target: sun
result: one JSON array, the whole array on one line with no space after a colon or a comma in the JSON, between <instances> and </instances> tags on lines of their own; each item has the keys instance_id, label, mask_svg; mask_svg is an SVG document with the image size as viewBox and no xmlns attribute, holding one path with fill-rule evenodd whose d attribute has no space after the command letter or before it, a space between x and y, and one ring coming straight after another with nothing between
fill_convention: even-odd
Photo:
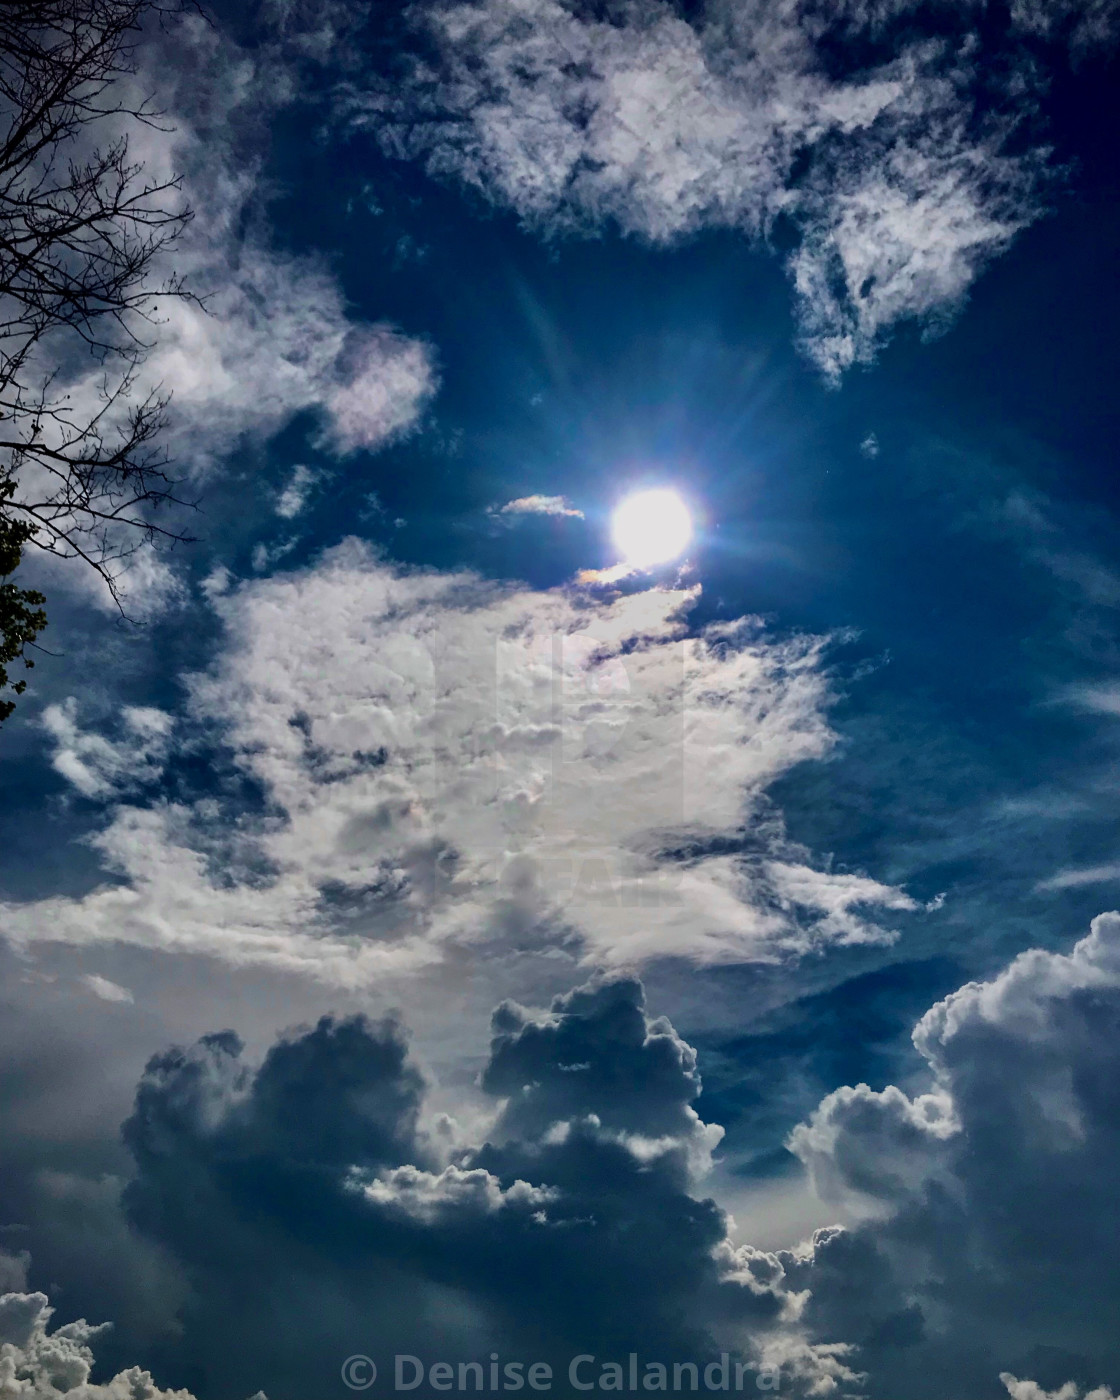
<instances>
[{"instance_id":1,"label":"sun","mask_svg":"<svg viewBox=\"0 0 1120 1400\"><path fill-rule=\"evenodd\" d=\"M692 536L692 520L688 508L677 492L669 488L656 488L638 492L624 499L615 510L612 520L613 541L628 564L644 569L676 559L686 548Z\"/></svg>"}]
</instances>

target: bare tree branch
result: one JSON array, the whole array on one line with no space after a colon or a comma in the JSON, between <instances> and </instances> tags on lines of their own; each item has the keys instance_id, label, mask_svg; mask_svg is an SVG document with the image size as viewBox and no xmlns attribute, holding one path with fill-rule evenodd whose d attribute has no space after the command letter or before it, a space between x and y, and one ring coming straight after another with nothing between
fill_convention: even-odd
<instances>
[{"instance_id":1,"label":"bare tree branch","mask_svg":"<svg viewBox=\"0 0 1120 1400\"><path fill-rule=\"evenodd\" d=\"M159 387L137 394L139 372L158 332L160 303L191 295L177 275L164 272L166 255L191 218L177 178L153 179L130 153L129 129L163 123L151 97L135 95L136 49L145 20L169 12L156 0L3 0L0 4L0 594L1 659L15 661L45 623L40 598L6 581L28 546L81 561L98 574L120 608L119 566L144 542L188 538L153 517L159 507L180 503L160 439L169 398ZM78 402L58 384L79 382L96 389L90 402ZM8 683L0 662L0 689Z\"/></svg>"}]
</instances>

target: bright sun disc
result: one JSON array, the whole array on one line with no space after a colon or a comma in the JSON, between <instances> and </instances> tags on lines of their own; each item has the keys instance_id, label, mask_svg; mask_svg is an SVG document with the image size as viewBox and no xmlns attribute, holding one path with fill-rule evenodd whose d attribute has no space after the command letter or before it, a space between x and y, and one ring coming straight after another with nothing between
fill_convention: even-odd
<instances>
[{"instance_id":1,"label":"bright sun disc","mask_svg":"<svg viewBox=\"0 0 1120 1400\"><path fill-rule=\"evenodd\" d=\"M623 500L614 512L612 523L613 540L626 562L636 567L646 568L675 559L686 549L692 534L692 521L688 508L676 492L666 487L642 491Z\"/></svg>"}]
</instances>

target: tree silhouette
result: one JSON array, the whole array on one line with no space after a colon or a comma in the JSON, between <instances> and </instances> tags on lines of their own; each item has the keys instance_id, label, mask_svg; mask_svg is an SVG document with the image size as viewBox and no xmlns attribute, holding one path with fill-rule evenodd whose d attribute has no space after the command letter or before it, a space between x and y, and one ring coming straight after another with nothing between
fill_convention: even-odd
<instances>
[{"instance_id":1,"label":"tree silhouette","mask_svg":"<svg viewBox=\"0 0 1120 1400\"><path fill-rule=\"evenodd\" d=\"M160 387L138 390L139 371L157 333L162 300L190 295L168 265L167 253L191 217L176 178L153 178L130 153L130 139L140 126L159 126L162 117L149 96L138 95L136 53L143 24L160 22L168 12L157 0L3 0L0 9L0 689L8 683L3 663L20 659L46 621L41 594L17 588L9 578L29 546L84 564L98 573L118 606L121 563L145 541L186 538L157 520L156 509L176 500L166 452L158 444L168 399ZM0 706L0 720L11 712L11 701Z\"/></svg>"}]
</instances>

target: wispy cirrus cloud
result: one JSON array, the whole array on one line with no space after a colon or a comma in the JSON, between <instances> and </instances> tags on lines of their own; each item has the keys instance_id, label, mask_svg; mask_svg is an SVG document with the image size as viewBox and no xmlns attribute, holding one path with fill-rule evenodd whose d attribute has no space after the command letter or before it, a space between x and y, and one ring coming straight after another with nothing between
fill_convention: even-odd
<instances>
[{"instance_id":1,"label":"wispy cirrus cloud","mask_svg":"<svg viewBox=\"0 0 1120 1400\"><path fill-rule=\"evenodd\" d=\"M1113 882L1120 882L1120 862L1094 866L1065 869L1039 882L1036 888L1040 891L1058 891Z\"/></svg>"},{"instance_id":2,"label":"wispy cirrus cloud","mask_svg":"<svg viewBox=\"0 0 1120 1400\"><path fill-rule=\"evenodd\" d=\"M1091 713L1111 717L1120 717L1120 684L1106 682L1097 684L1076 684L1067 687L1061 696L1062 702Z\"/></svg>"},{"instance_id":3,"label":"wispy cirrus cloud","mask_svg":"<svg viewBox=\"0 0 1120 1400\"><path fill-rule=\"evenodd\" d=\"M173 253L175 270L205 303L170 302L144 376L172 393L171 446L182 467L198 478L214 467L248 433L267 438L300 412L318 411L324 443L341 453L376 448L408 428L435 389L436 377L430 346L388 326L355 319L333 274L320 257L287 253L272 238L264 169L274 117L303 96L295 50L303 30L293 17L287 31L266 31L255 49L241 48L226 30L189 15L142 50L138 83L158 85L168 119L146 133L140 156L158 177L180 174L195 217Z\"/></svg>"},{"instance_id":4,"label":"wispy cirrus cloud","mask_svg":"<svg viewBox=\"0 0 1120 1400\"><path fill-rule=\"evenodd\" d=\"M909 320L936 331L959 310L975 277L1044 209L1048 157L1043 142L1018 137L1036 110L1045 65L1019 51L1028 37L1088 44L1114 41L1117 7L1102 2L1089 18L1068 5L1018 4L981 44L977 28L984 4L942 7L926 33L922 8L913 2L825 7L803 0L772 4L711 1L687 20L670 4L623 3L606 15L559 0L435 0L412 10L421 39L404 88L350 84L342 109L352 126L371 128L394 154L422 160L433 174L471 184L545 233L590 233L607 224L661 246L712 228L731 228L764 243L782 221L797 234L789 262L804 349L830 380L871 359L896 326Z\"/></svg>"}]
</instances>

